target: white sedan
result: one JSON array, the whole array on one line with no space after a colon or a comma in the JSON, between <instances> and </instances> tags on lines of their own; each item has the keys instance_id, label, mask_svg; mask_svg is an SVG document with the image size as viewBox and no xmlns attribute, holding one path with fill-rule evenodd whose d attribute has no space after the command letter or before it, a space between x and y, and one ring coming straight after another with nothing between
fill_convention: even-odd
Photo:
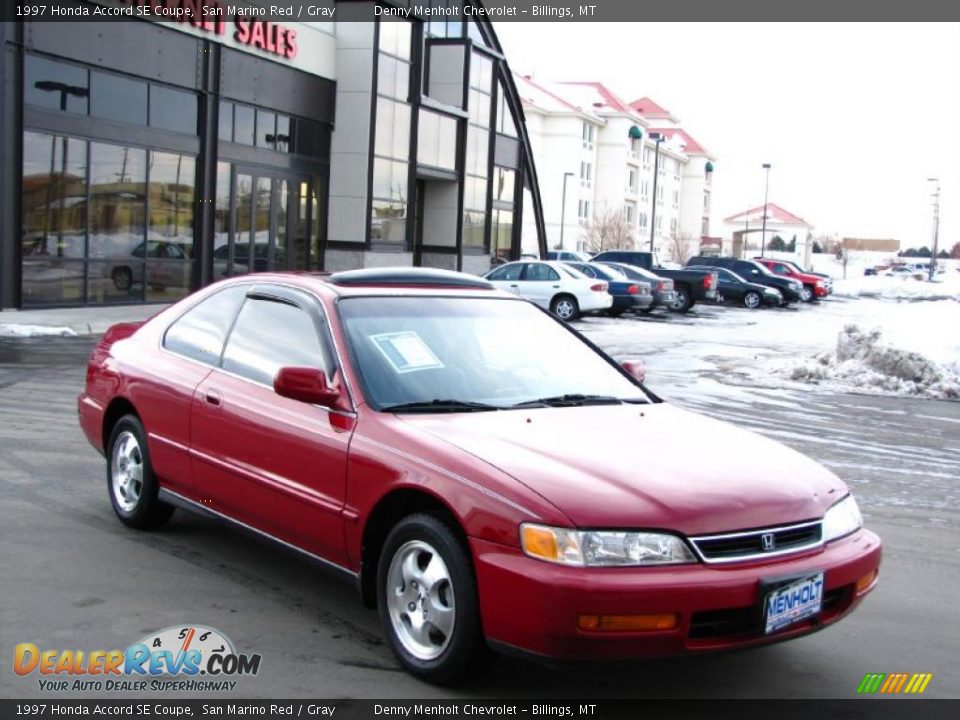
<instances>
[{"instance_id":1,"label":"white sedan","mask_svg":"<svg viewBox=\"0 0 960 720\"><path fill-rule=\"evenodd\" d=\"M516 261L499 266L486 274L485 278L499 289L514 293L550 311L564 321L574 320L582 314L606 311L612 307L613 297L609 294L607 282L591 278L564 263L555 261Z\"/></svg>"}]
</instances>

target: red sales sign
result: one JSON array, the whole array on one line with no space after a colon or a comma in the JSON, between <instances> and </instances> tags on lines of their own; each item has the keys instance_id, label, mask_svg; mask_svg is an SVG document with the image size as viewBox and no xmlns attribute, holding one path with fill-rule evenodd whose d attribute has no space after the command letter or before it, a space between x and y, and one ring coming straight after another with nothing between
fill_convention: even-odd
<instances>
[{"instance_id":1,"label":"red sales sign","mask_svg":"<svg viewBox=\"0 0 960 720\"><path fill-rule=\"evenodd\" d=\"M122 4L134 6L136 16L185 23L214 35L223 36L228 33L228 6L216 0L121 0ZM289 59L296 57L297 51L296 32L288 26L256 18L256 8L249 11L245 8L229 6L229 11L233 13L231 27L233 40L238 43Z\"/></svg>"}]
</instances>

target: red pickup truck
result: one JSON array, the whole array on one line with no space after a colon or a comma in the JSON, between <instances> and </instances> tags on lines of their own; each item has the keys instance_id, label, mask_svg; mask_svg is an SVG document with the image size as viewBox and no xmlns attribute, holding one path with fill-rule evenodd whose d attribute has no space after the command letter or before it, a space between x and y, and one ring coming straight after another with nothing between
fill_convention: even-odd
<instances>
[{"instance_id":1,"label":"red pickup truck","mask_svg":"<svg viewBox=\"0 0 960 720\"><path fill-rule=\"evenodd\" d=\"M828 296L832 291L832 283L829 277L824 275L805 272L793 262L759 257L755 257L755 261L763 265L774 274L789 277L799 281L803 284L801 299L805 302L810 302Z\"/></svg>"}]
</instances>

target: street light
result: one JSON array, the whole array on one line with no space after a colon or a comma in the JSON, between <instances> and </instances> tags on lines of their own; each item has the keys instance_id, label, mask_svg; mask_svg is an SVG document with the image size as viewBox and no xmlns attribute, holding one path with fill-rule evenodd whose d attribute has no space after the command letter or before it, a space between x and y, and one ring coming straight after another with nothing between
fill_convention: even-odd
<instances>
[{"instance_id":1,"label":"street light","mask_svg":"<svg viewBox=\"0 0 960 720\"><path fill-rule=\"evenodd\" d=\"M658 175L659 161L659 146L665 139L663 133L653 132L649 132L648 137L655 142L655 163L654 168L653 191L651 218L650 243L650 253L654 253L654 245L657 196Z\"/></svg>"},{"instance_id":2,"label":"street light","mask_svg":"<svg viewBox=\"0 0 960 720\"><path fill-rule=\"evenodd\" d=\"M563 180L561 212L561 223L559 243L557 250L563 250L563 244L565 221L566 197L567 179L575 174L572 172L565 172L563 175Z\"/></svg>"},{"instance_id":3,"label":"street light","mask_svg":"<svg viewBox=\"0 0 960 720\"><path fill-rule=\"evenodd\" d=\"M764 258L765 239L768 203L769 175L771 167L771 163L765 163L761 166L766 172L765 190L762 221L761 244L761 258Z\"/></svg>"},{"instance_id":4,"label":"street light","mask_svg":"<svg viewBox=\"0 0 960 720\"><path fill-rule=\"evenodd\" d=\"M931 255L931 261L929 265L928 281L933 282L935 270L937 262L939 226L940 204L940 183L939 178L928 178L928 182L936 183L936 190L932 197L934 198L933 211L933 243Z\"/></svg>"}]
</instances>

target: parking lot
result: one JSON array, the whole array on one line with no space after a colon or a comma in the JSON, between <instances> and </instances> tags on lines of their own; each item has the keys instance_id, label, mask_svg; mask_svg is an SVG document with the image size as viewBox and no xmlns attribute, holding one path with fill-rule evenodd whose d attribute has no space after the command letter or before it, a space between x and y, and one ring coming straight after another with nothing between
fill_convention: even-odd
<instances>
[{"instance_id":1,"label":"parking lot","mask_svg":"<svg viewBox=\"0 0 960 720\"><path fill-rule=\"evenodd\" d=\"M505 657L461 688L440 689L424 685L400 670L382 639L377 614L362 608L352 587L299 560L203 519L180 512L162 531L146 534L128 530L115 519L107 498L102 460L87 444L76 423L76 400L92 338L0 339L0 513L3 598L0 602L0 644L7 662L19 641L57 649L121 648L155 630L185 623L205 624L223 631L241 651L263 654L261 674L243 680L235 693L245 697L665 697L852 697L866 672L933 672L927 697L960 696L954 631L944 623L954 615L955 588L960 586L960 402L856 395L783 381L774 369L793 355L825 348L843 322L866 320L879 310L865 301L831 301L822 305L759 313L698 306L688 316L656 315L639 319L586 319L577 328L617 357L643 357L651 389L672 402L771 436L817 459L851 484L870 527L884 537L885 553L880 585L856 614L825 632L785 644L736 654L552 669ZM17 678L8 670L0 673L0 687L6 697L40 697L36 678ZM893 314L908 312L903 306L876 306ZM792 330L776 328L789 318Z\"/></svg>"}]
</instances>

